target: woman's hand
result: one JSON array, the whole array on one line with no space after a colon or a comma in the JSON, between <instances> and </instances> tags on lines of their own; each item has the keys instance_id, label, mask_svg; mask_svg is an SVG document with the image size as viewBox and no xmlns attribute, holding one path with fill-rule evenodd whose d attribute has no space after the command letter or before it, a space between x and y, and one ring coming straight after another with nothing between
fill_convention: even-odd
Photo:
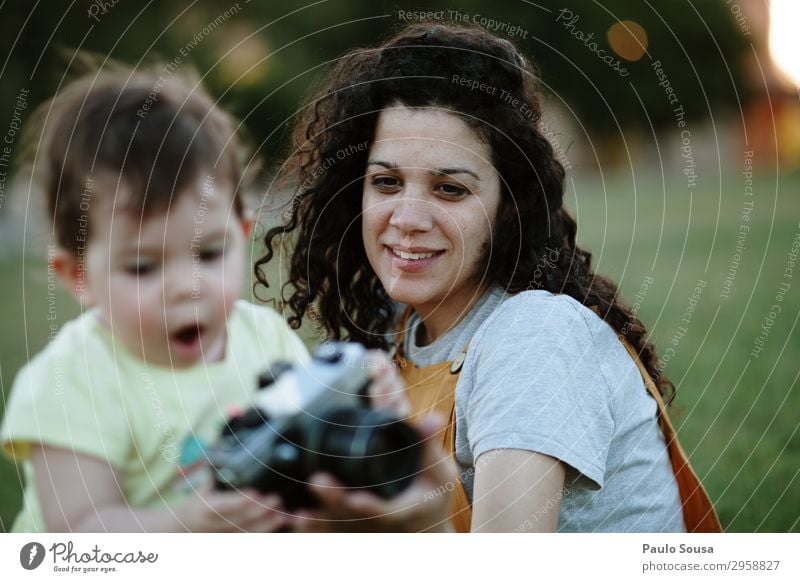
<instances>
[{"instance_id":1,"label":"woman's hand","mask_svg":"<svg viewBox=\"0 0 800 582\"><path fill-rule=\"evenodd\" d=\"M300 510L288 518L290 527L296 531L309 532L352 531L391 531L395 532L450 531L449 521L454 487L446 485L457 482L458 477L454 462L438 443L436 435L444 426L444 420L437 415L431 415L416 426L423 440L423 451L421 461L422 470L408 488L396 497L386 500L370 492L348 490L327 473L316 473L310 478L309 488L321 501L322 507L317 510Z\"/></svg>"},{"instance_id":2,"label":"woman's hand","mask_svg":"<svg viewBox=\"0 0 800 582\"><path fill-rule=\"evenodd\" d=\"M412 413L411 405L405 394L405 383L398 372L396 363L388 357L387 353L377 350L369 350L366 355L367 365L371 373L373 380L367 391L372 401L372 405L376 408L393 411L399 418L406 418Z\"/></svg>"},{"instance_id":3,"label":"woman's hand","mask_svg":"<svg viewBox=\"0 0 800 582\"><path fill-rule=\"evenodd\" d=\"M263 533L279 531L286 526L288 520L279 496L275 494L263 495L254 490L230 491L208 490L195 492L190 499L175 512L175 517L181 527L191 532L238 532L242 531Z\"/></svg>"}]
</instances>

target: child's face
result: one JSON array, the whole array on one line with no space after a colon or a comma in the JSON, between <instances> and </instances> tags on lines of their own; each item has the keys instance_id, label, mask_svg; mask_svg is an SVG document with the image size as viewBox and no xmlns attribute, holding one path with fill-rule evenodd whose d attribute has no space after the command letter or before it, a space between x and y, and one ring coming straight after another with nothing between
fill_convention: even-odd
<instances>
[{"instance_id":1,"label":"child's face","mask_svg":"<svg viewBox=\"0 0 800 582\"><path fill-rule=\"evenodd\" d=\"M116 340L136 356L152 364L178 368L187 367L202 361L212 362L224 359L227 341L226 328L227 316L242 292L245 247L247 227L236 215L232 208L233 186L227 182L207 181L201 176L189 190L175 195L170 210L150 215L141 222L138 213L115 208L113 199L97 200L97 207L91 209L92 235L86 254L85 301L97 307Z\"/></svg>"}]
</instances>

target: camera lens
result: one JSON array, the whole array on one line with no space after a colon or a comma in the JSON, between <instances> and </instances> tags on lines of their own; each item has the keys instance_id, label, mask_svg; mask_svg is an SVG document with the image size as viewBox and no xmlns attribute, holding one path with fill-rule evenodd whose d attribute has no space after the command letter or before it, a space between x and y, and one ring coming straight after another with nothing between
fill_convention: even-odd
<instances>
[{"instance_id":1,"label":"camera lens","mask_svg":"<svg viewBox=\"0 0 800 582\"><path fill-rule=\"evenodd\" d=\"M309 452L313 451L318 470L330 472L348 487L368 489L385 498L392 497L406 488L419 470L421 452L418 433L410 426L387 412L365 408L342 408L334 411L315 422L307 443Z\"/></svg>"}]
</instances>

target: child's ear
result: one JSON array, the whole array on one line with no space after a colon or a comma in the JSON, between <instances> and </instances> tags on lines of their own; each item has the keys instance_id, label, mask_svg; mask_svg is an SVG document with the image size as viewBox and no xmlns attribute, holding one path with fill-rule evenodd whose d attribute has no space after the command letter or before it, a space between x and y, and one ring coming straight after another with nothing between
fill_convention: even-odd
<instances>
[{"instance_id":1,"label":"child's ear","mask_svg":"<svg viewBox=\"0 0 800 582\"><path fill-rule=\"evenodd\" d=\"M92 306L94 302L94 298L87 283L87 273L85 267L74 253L59 247L49 257L49 261L56 274L62 283L73 296L85 306Z\"/></svg>"}]
</instances>

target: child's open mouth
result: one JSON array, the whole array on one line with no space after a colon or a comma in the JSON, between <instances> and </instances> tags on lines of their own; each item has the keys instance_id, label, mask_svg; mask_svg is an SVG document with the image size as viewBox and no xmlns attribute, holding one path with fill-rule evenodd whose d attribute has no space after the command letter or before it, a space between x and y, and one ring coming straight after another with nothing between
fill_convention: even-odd
<instances>
[{"instance_id":1,"label":"child's open mouth","mask_svg":"<svg viewBox=\"0 0 800 582\"><path fill-rule=\"evenodd\" d=\"M170 342L172 350L180 359L188 360L197 358L202 354L201 343L201 339L203 331L203 326L198 324L190 324L180 327L176 332L172 333Z\"/></svg>"}]
</instances>

